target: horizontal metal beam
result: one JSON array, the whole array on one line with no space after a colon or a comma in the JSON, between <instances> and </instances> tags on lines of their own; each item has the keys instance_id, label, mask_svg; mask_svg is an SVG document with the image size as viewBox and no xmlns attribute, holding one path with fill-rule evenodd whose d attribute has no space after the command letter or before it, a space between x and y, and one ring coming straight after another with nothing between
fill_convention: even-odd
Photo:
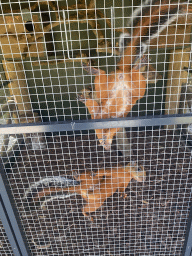
<instances>
[{"instance_id":1,"label":"horizontal metal beam","mask_svg":"<svg viewBox=\"0 0 192 256\"><path fill-rule=\"evenodd\" d=\"M186 232L185 240L182 253L182 256L191 256L192 254L192 207L191 205L190 210L188 220Z\"/></svg>"},{"instance_id":2,"label":"horizontal metal beam","mask_svg":"<svg viewBox=\"0 0 192 256\"><path fill-rule=\"evenodd\" d=\"M54 122L36 123L22 124L0 125L0 134L17 134L40 133L52 132L71 131L87 130L98 129L112 128L131 127L137 127L154 126L171 125L184 124L188 124L192 123L192 114L176 115L172 115L174 116L168 115L157 116L137 117L130 117L119 119L110 119L88 120L67 121L59 122Z\"/></svg>"}]
</instances>

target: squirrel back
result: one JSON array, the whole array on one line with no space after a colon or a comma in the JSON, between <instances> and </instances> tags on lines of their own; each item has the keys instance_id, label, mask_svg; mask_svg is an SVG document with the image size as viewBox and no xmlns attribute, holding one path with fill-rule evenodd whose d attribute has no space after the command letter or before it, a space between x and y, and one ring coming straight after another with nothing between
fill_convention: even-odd
<instances>
[{"instance_id":1,"label":"squirrel back","mask_svg":"<svg viewBox=\"0 0 192 256\"><path fill-rule=\"evenodd\" d=\"M130 71L135 64L142 59L148 48L152 40L159 37L160 33L181 16L191 12L192 8L191 3L187 2L182 3L178 2L176 3L172 2L171 4L169 0L146 0L145 2L134 10L132 16L129 20L127 25L127 29L126 33L121 34L119 40L120 54L122 54L119 64L119 69L123 69L125 71Z\"/></svg>"},{"instance_id":2,"label":"squirrel back","mask_svg":"<svg viewBox=\"0 0 192 256\"><path fill-rule=\"evenodd\" d=\"M30 194L32 194L34 187L35 189L35 197L32 198L34 202L39 200L46 196L50 195L53 193L62 192L67 193L60 198L65 198L69 197L69 192L72 195L77 194L82 196L86 203L82 209L83 216L88 216L87 214L91 213L97 210L104 202L107 198L114 194L117 190L123 195L125 195L125 190L132 178L140 182L144 181L146 177L146 173L143 167L139 166L135 163L130 163L126 166L119 166L115 168L105 169L100 169L95 173L85 171L79 175L73 175L76 181L80 182L80 184L72 186L71 185L73 182L75 185L75 181L62 178L62 182L57 183L58 177L50 177L39 181L38 184L44 185L41 191L36 191L36 185L32 184L29 189L28 188L23 198L27 199ZM56 199L60 197L54 196L50 198ZM46 201L50 201L50 199L46 199L43 204L43 207Z\"/></svg>"}]
</instances>

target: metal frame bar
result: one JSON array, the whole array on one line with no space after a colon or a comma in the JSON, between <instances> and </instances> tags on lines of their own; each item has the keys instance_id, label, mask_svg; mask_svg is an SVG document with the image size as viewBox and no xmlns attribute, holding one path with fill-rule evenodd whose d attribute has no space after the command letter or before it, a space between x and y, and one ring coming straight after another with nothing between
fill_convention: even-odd
<instances>
[{"instance_id":1,"label":"metal frame bar","mask_svg":"<svg viewBox=\"0 0 192 256\"><path fill-rule=\"evenodd\" d=\"M30 256L31 254L27 244L23 230L21 225L19 216L16 207L13 205L15 205L11 191L9 187L2 163L0 161L0 217L9 241L11 245L13 252L15 256Z\"/></svg>"},{"instance_id":2,"label":"metal frame bar","mask_svg":"<svg viewBox=\"0 0 192 256\"><path fill-rule=\"evenodd\" d=\"M190 210L188 218L188 223L187 223L185 239L183 248L182 252L182 256L191 256L192 254L192 205L191 203ZM191 86L192 76L189 72L188 81L188 82ZM189 68L191 68L192 66L192 50L190 56L190 61ZM183 91L180 93L185 93L185 92L184 89L189 91L190 89L188 88L184 88L183 86ZM187 95L185 94L185 100L187 100ZM192 43L192 32L191 35L191 40L190 40ZM180 105L182 100L183 99L180 99ZM191 33L192 31L192 26L191 28ZM191 51L192 49L192 44L191 46ZM180 112L181 114L181 111Z\"/></svg>"},{"instance_id":3,"label":"metal frame bar","mask_svg":"<svg viewBox=\"0 0 192 256\"><path fill-rule=\"evenodd\" d=\"M69 121L61 122L45 123L35 124L37 123L24 124L0 125L0 134L11 134L36 133L47 132L70 131L84 130L97 129L109 128L122 127L133 127L152 126L171 125L184 124L188 124L192 123L192 114L187 114L183 115L165 116L130 118L118 119L92 120ZM30 255L30 251L24 238L24 233L21 226L19 216L15 207L13 197L7 181L7 177L4 171L2 163L0 161L0 217L4 227L13 251L14 255L19 256L21 255L24 256ZM192 252L192 207L191 207L189 215L184 246L183 249L183 256L190 256ZM46 60L47 62L47 57L41 58L25 58L24 62L35 60L41 61ZM48 60L57 59L65 60L64 56L50 57L49 56ZM70 57L70 53L71 52L67 51L69 59L74 59Z\"/></svg>"},{"instance_id":4,"label":"metal frame bar","mask_svg":"<svg viewBox=\"0 0 192 256\"><path fill-rule=\"evenodd\" d=\"M165 115L159 116L153 117L155 116L139 117L130 117L118 119L119 118L109 119L98 119L70 121L57 122L33 123L18 124L2 125L0 127L0 134L19 134L52 132L69 131L90 130L97 129L129 127L157 126L167 125L188 124L192 123L192 113L187 114L178 115Z\"/></svg>"},{"instance_id":5,"label":"metal frame bar","mask_svg":"<svg viewBox=\"0 0 192 256\"><path fill-rule=\"evenodd\" d=\"M192 204L190 210L190 211L188 219L187 227L186 232L185 240L182 253L182 256L191 256L192 254Z\"/></svg>"}]
</instances>

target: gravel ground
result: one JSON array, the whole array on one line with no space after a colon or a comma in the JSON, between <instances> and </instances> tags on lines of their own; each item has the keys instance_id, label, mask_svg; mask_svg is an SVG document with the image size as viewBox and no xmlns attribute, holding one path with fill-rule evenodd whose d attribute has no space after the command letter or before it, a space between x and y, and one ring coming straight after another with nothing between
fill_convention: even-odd
<instances>
[{"instance_id":1,"label":"gravel ground","mask_svg":"<svg viewBox=\"0 0 192 256\"><path fill-rule=\"evenodd\" d=\"M80 196L74 196L64 199L49 201L45 210L40 208L40 202L34 203L32 194L31 201L23 199L24 192L33 183L44 177L53 176L64 176L71 178L75 171L81 172L85 169L95 171L101 168L127 164L130 160L124 157L118 152L114 143L110 151L105 151L97 142L94 134L81 134L73 136L55 135L46 137L47 143L47 149L33 151L22 145L15 159L15 163L8 172L8 178L21 216L21 220L33 255L136 255L180 255L185 237L186 226L191 198L192 173L191 154L180 142L180 137L172 131L157 130L150 131L128 132L132 139L132 152L131 161L135 161L144 166L147 174L145 182L139 183L133 179L126 189L127 198L122 198L118 192L107 199L103 205L95 212L91 214L93 221L92 223L89 218L85 218L81 212L81 207L85 203ZM5 244L2 237L1 244Z\"/></svg>"}]
</instances>

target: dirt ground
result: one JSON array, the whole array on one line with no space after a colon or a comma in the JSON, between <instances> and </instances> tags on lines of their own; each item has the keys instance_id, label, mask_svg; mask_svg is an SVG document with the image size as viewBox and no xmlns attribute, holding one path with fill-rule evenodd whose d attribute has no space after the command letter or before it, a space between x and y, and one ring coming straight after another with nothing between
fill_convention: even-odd
<instances>
[{"instance_id":1,"label":"dirt ground","mask_svg":"<svg viewBox=\"0 0 192 256\"><path fill-rule=\"evenodd\" d=\"M147 174L145 182L139 183L133 179L126 189L127 198L122 198L118 192L108 199L96 212L91 214L93 221L83 216L81 208L84 203L80 196L72 196L64 200L54 200L47 203L47 208L42 210L39 203L34 203L22 198L29 185L44 177L53 176L65 176L71 179L74 171L83 172L85 169L95 171L102 168L126 164L131 160L123 157L113 144L111 151L106 151L97 142L94 134L82 134L71 136L57 135L47 136L47 149L34 151L23 146L20 147L20 151L15 158L15 163L9 171L8 176L20 215L23 226L33 255L109 255L144 255L149 256L156 255L181 255L185 234L191 199L192 171L191 154L180 141L180 136L173 131L157 130L128 132L132 142L132 152L131 161L135 161L139 164L144 166Z\"/></svg>"}]
</instances>

